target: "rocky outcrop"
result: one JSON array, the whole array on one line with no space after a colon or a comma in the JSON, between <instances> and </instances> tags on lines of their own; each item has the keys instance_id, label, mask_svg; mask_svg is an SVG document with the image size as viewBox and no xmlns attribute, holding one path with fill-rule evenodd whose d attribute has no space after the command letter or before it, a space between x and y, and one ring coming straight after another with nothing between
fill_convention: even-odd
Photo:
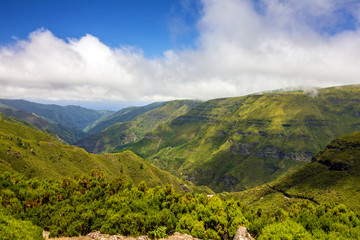
<instances>
[{"instance_id":1,"label":"rocky outcrop","mask_svg":"<svg viewBox=\"0 0 360 240\"><path fill-rule=\"evenodd\" d=\"M162 240L200 240L200 239L193 237L187 234L183 234L176 232L174 234L165 239L159 239Z\"/></svg>"},{"instance_id":2,"label":"rocky outcrop","mask_svg":"<svg viewBox=\"0 0 360 240\"><path fill-rule=\"evenodd\" d=\"M112 236L105 234L103 234L99 232L92 232L94 233L89 233L84 240L151 240L146 236L140 236L135 238L131 237L127 237L119 235L112 235Z\"/></svg>"},{"instance_id":3,"label":"rocky outcrop","mask_svg":"<svg viewBox=\"0 0 360 240\"><path fill-rule=\"evenodd\" d=\"M245 227L239 227L237 230L236 234L234 238L234 240L255 240L249 233Z\"/></svg>"},{"instance_id":4,"label":"rocky outcrop","mask_svg":"<svg viewBox=\"0 0 360 240\"><path fill-rule=\"evenodd\" d=\"M80 237L64 238L56 238L51 240L150 240L147 236L131 237L127 237L119 235L113 235L103 234L98 231L97 232L93 232L88 234L88 235ZM195 238L187 234L183 234L176 232L174 234L165 239L158 239L161 240L201 240L197 238ZM45 232L48 233L50 232Z\"/></svg>"}]
</instances>

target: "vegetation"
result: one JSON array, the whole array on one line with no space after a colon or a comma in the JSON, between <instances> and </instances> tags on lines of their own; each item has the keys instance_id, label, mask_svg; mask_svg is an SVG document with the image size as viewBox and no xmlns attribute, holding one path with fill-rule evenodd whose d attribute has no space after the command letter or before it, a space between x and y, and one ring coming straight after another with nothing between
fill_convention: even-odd
<instances>
[{"instance_id":1,"label":"vegetation","mask_svg":"<svg viewBox=\"0 0 360 240\"><path fill-rule=\"evenodd\" d=\"M84 108L77 106L62 106L51 104L41 104L27 101L23 100L18 100L0 99L0 103L3 106L14 108L14 109L26 111L30 113L34 113L39 116L41 116L52 121L60 124L65 126L69 128L75 128L79 130L83 129L95 121L112 113L111 111L102 111L92 110Z\"/></svg>"},{"instance_id":2,"label":"vegetation","mask_svg":"<svg viewBox=\"0 0 360 240\"><path fill-rule=\"evenodd\" d=\"M11 122L19 122L18 120L25 121L21 123L27 122L30 127L34 126L39 129L51 135L60 142L73 143L87 136L87 134L79 130L71 128L65 126L47 119L38 116L33 113L30 113L22 110L18 110L10 108L4 107L0 107L0 112L7 114L1 116ZM9 118L13 116L15 118Z\"/></svg>"},{"instance_id":3,"label":"vegetation","mask_svg":"<svg viewBox=\"0 0 360 240\"><path fill-rule=\"evenodd\" d=\"M297 169L311 159L312 155L322 149L333 139L342 135L360 130L359 120L360 116L360 86L347 86L339 88L319 89L317 93L300 91L296 92L257 94L243 97L212 100L202 103L185 114L168 123L162 124L153 131L146 134L144 138L130 146L128 148L151 163L176 175L188 179L199 185L207 185L216 192L245 190L277 179L290 171Z\"/></svg>"},{"instance_id":4,"label":"vegetation","mask_svg":"<svg viewBox=\"0 0 360 240\"><path fill-rule=\"evenodd\" d=\"M270 211L279 206L285 207L297 202L300 202L306 199L316 203L321 203L332 202L346 205L352 209L360 210L360 187L358 183L360 182L360 132L356 132L341 137L333 141L323 150L318 153L312 158L312 162L307 164L293 173L289 174L275 182L240 193L234 193L228 194L228 197L233 197L241 199L241 201L255 207L260 207L266 211Z\"/></svg>"},{"instance_id":5,"label":"vegetation","mask_svg":"<svg viewBox=\"0 0 360 240\"><path fill-rule=\"evenodd\" d=\"M177 194L169 184L163 188L148 188L145 182L141 182L138 186L134 187L122 176L108 181L104 174L98 171L93 171L90 176L83 175L72 178L67 177L57 181L24 178L23 176L6 172L0 176L0 197L1 205L15 217L5 216L5 221L13 221L12 225L4 224L1 220L0 225L4 232L18 234L11 229L16 229L16 223L23 220L30 220L33 224L50 231L51 236L73 236L84 235L93 231L99 231L103 233L128 235L135 236L147 234L153 238L163 237L176 231L189 234L202 239L233 239L238 226L246 226L250 231L252 235L261 239L360 239L360 216L357 212L349 210L345 205L323 204L316 205L308 201L293 205L286 210L281 208L270 214L262 213L261 209L254 210L233 199L223 200L218 197L210 197L200 194ZM35 236L39 232L37 228L28 223L28 227Z\"/></svg>"},{"instance_id":6,"label":"vegetation","mask_svg":"<svg viewBox=\"0 0 360 240\"><path fill-rule=\"evenodd\" d=\"M76 145L82 147L88 151L93 153L110 152L117 152L124 148L124 146L137 141L145 136L149 131L153 130L160 125L168 122L184 114L194 107L200 104L200 101L184 100L177 100L173 101L170 101L161 105L138 116L132 120L127 122L119 122L110 126L101 132L92 135L77 142ZM149 105L137 110L144 110L145 107L149 107ZM122 114L121 117L127 116L126 114ZM113 115L109 116L114 120ZM134 113L134 110L129 112ZM121 111L127 110L125 109Z\"/></svg>"},{"instance_id":7,"label":"vegetation","mask_svg":"<svg viewBox=\"0 0 360 240\"><path fill-rule=\"evenodd\" d=\"M195 187L192 183L183 181L160 169L151 165L130 151L125 151L121 153L100 155L90 154L83 149L76 146L66 145L60 143L51 136L38 130L34 127L24 125L21 121L16 122L14 118L10 118L15 122L8 122L5 118L0 118L0 169L7 171L12 171L21 173L30 178L37 177L56 179L65 176L73 176L76 174L90 174L91 170L96 169L100 170L106 173L110 178L114 178L120 174L124 174L136 184L142 181L146 181L149 186L164 186L168 183L173 185L176 191L183 192L189 191L212 192L207 188Z\"/></svg>"},{"instance_id":8,"label":"vegetation","mask_svg":"<svg viewBox=\"0 0 360 240\"><path fill-rule=\"evenodd\" d=\"M181 101L174 101L134 118L131 122L115 125L107 129L115 131L116 126L127 126L122 133L127 134L132 130L145 137L130 148L147 156L147 160L199 183L206 183L218 190L250 187L280 176L290 169L297 168L300 160L310 159L309 154L322 147L304 166L270 183L241 192L204 195L212 192L206 187L198 187L152 165L129 150L118 153L100 154L91 154L78 147L62 144L53 137L27 122L0 113L0 239L42 239L41 234L43 229L51 232L51 236L76 236L99 230L103 233L137 236L146 234L153 239L165 237L175 232L186 233L201 239L233 239L238 226L245 226L256 239L360 239L360 131L340 137L325 145L328 137L357 129L360 115L359 96L360 87L351 86L338 89L321 89L317 97L303 92L281 93L269 93L238 98L212 100L193 108ZM152 132L144 133L151 128Z\"/></svg>"},{"instance_id":9,"label":"vegetation","mask_svg":"<svg viewBox=\"0 0 360 240\"><path fill-rule=\"evenodd\" d=\"M93 134L99 132L116 123L127 122L132 120L136 117L153 109L160 107L166 103L164 102L157 102L145 106L137 107L128 107L120 110L110 115L100 119L96 121L90 125L85 128L84 131L90 134Z\"/></svg>"},{"instance_id":10,"label":"vegetation","mask_svg":"<svg viewBox=\"0 0 360 240\"><path fill-rule=\"evenodd\" d=\"M30 222L17 219L12 216L7 209L2 206L0 206L0 235L2 240L26 239L31 240L43 240L42 233L43 229L39 227L34 225Z\"/></svg>"}]
</instances>

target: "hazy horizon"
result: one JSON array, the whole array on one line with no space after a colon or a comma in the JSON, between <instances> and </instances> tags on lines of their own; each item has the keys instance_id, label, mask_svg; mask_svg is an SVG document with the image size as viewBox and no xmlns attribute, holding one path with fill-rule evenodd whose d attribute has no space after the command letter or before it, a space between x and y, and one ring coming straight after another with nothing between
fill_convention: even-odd
<instances>
[{"instance_id":1,"label":"hazy horizon","mask_svg":"<svg viewBox=\"0 0 360 240\"><path fill-rule=\"evenodd\" d=\"M40 99L46 101L92 103L96 108L101 101L112 108L117 104L130 105L177 99L208 99L237 96L283 88L316 87L327 87L360 83L360 69L357 64L360 60L360 3L355 0L344 1L338 0L295 1L273 0L203 0L143 1L105 1L101 3L94 1L50 1L41 0L36 4L23 0L16 0L9 2L4 2L0 11L0 63L0 98Z\"/></svg>"}]
</instances>

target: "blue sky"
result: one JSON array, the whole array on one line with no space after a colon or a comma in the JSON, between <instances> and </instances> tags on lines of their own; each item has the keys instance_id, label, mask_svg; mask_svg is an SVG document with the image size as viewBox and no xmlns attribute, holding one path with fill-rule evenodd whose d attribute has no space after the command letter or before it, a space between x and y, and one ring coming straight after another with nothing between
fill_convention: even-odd
<instances>
[{"instance_id":1,"label":"blue sky","mask_svg":"<svg viewBox=\"0 0 360 240\"><path fill-rule=\"evenodd\" d=\"M192 0L187 1L171 0L156 0L152 1L144 0L44 0L0 0L0 43L5 44L14 42L14 37L24 39L33 31L40 28L48 29L56 36L63 39L72 38L79 38L89 33L97 37L105 44L112 47L118 47L123 44L141 48L147 57L153 57L160 56L164 50L175 48L191 47L196 36L196 22L199 16L200 2ZM174 27L179 28L174 33Z\"/></svg>"},{"instance_id":2,"label":"blue sky","mask_svg":"<svg viewBox=\"0 0 360 240\"><path fill-rule=\"evenodd\" d=\"M296 88L311 89L349 84L360 84L360 1L356 0L165 0L123 0L119 1L71 0L0 0L0 98L21 98L46 102L73 103L89 107L117 109L123 106L176 99L198 99L205 100L214 98L240 96L252 93L282 88Z\"/></svg>"}]
</instances>

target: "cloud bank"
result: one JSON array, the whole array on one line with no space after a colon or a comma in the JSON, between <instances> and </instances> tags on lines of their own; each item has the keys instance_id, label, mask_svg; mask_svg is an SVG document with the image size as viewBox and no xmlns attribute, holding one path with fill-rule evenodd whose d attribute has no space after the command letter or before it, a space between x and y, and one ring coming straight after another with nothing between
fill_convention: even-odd
<instances>
[{"instance_id":1,"label":"cloud bank","mask_svg":"<svg viewBox=\"0 0 360 240\"><path fill-rule=\"evenodd\" d=\"M197 24L199 36L196 40L196 48L165 51L162 58L146 59L140 49L124 46L111 49L94 36L88 34L79 39L69 39L65 41L56 37L49 30L41 29L32 32L27 40L19 40L11 46L0 46L0 85L2 98L50 99L57 100L99 100L122 101L154 101L184 98L207 99L221 97L238 96L256 92L282 88L307 86L321 87L350 84L360 84L360 32L359 28L360 16L360 4L355 0L304 0L300 1L282 0L226 0L203 0L203 12Z\"/></svg>"}]
</instances>

